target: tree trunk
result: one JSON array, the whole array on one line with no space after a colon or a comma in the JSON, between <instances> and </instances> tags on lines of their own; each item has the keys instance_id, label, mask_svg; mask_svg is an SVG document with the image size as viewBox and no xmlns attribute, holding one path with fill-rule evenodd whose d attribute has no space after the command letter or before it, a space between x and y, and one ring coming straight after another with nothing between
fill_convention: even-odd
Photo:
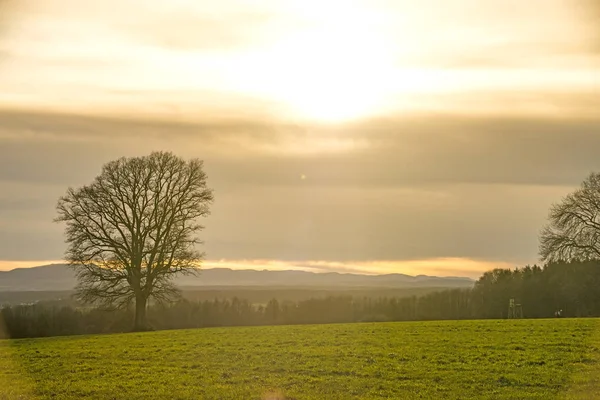
<instances>
[{"instance_id":1,"label":"tree trunk","mask_svg":"<svg viewBox=\"0 0 600 400\"><path fill-rule=\"evenodd\" d=\"M146 316L146 310L147 298L142 294L137 294L136 297L135 310L134 331L146 331L150 329L147 323Z\"/></svg>"}]
</instances>

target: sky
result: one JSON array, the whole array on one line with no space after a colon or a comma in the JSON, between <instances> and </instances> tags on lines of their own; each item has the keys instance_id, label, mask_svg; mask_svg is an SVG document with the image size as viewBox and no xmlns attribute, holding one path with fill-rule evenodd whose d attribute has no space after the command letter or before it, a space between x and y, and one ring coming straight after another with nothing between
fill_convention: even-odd
<instances>
[{"instance_id":1,"label":"sky","mask_svg":"<svg viewBox=\"0 0 600 400\"><path fill-rule=\"evenodd\" d=\"M600 165L600 0L441 0L295 1L107 0L87 3L75 0L0 0L0 270L59 262L65 250L63 226L54 223L56 200L69 188L91 183L103 164L118 157L143 155L155 150L168 150L186 158L202 158L216 199L202 233L207 267L305 269L318 272L403 273L476 277L490 268L521 266L538 261L538 236L550 208Z\"/></svg>"}]
</instances>

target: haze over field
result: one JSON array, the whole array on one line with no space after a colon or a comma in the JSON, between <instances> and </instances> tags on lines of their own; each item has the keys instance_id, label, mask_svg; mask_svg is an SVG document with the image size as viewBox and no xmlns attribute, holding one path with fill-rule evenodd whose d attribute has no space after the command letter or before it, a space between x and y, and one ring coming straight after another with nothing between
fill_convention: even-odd
<instances>
[{"instance_id":1,"label":"haze over field","mask_svg":"<svg viewBox=\"0 0 600 400\"><path fill-rule=\"evenodd\" d=\"M22 1L0 0L0 269L40 265L63 258L63 227L54 223L56 199L69 187L90 183L104 163L121 156L143 155L153 150L170 150L181 156L204 158L209 185L215 189L215 202L202 235L208 268L301 269L320 272L397 273L477 277L484 270L536 262L539 230L546 220L548 206L572 190L591 170L600 170L600 2L593 0L535 0L527 2L502 0L342 1L271 0L258 3L243 0L218 2L113 0L86 2L72 0Z\"/></svg>"},{"instance_id":2,"label":"haze over field","mask_svg":"<svg viewBox=\"0 0 600 400\"><path fill-rule=\"evenodd\" d=\"M441 278L421 275L415 277L401 274L371 275L330 273L316 273L305 271L234 270L226 268L203 269L199 276L176 276L175 283L180 287L190 288L205 287L235 287L243 290L243 287L265 288L270 287L286 287L290 289L296 289L304 287L331 288L380 288L384 289L397 288L470 288L473 284L473 280L466 278L449 277ZM74 290L76 283L75 273L66 265L57 264L7 271L0 271L0 291L7 291Z\"/></svg>"}]
</instances>

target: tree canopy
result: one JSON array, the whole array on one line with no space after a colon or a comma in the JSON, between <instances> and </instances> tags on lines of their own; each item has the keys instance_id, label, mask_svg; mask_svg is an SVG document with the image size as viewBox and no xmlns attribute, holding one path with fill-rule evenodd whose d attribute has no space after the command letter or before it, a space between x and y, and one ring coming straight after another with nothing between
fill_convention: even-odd
<instances>
[{"instance_id":1,"label":"tree canopy","mask_svg":"<svg viewBox=\"0 0 600 400\"><path fill-rule=\"evenodd\" d=\"M549 215L549 223L542 231L540 239L540 254L543 261L551 262L562 261L582 261L596 259L600 259L600 173L592 173L586 178L578 189L568 195L559 203L552 205Z\"/></svg>"},{"instance_id":2,"label":"tree canopy","mask_svg":"<svg viewBox=\"0 0 600 400\"><path fill-rule=\"evenodd\" d=\"M67 260L75 270L78 281L76 292L79 299L85 302L98 304L105 307L122 308L136 302L134 329L141 330L146 328L146 307L149 297L160 302L171 299L178 291L171 281L175 273L194 273L199 267L203 255L195 248L200 242L198 234L203 228L198 219L208 215L213 196L211 189L207 188L203 162L197 159L187 161L167 152L155 152L147 156L123 158L110 162L103 167L101 173L91 184L77 189L69 188L65 196L59 199L57 207L58 214L57 221L66 223Z\"/></svg>"}]
</instances>

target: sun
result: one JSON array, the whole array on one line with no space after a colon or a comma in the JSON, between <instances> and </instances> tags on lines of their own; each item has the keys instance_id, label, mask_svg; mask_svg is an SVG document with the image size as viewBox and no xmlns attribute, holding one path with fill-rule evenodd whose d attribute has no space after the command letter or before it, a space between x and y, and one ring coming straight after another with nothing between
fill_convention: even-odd
<instances>
[{"instance_id":1,"label":"sun","mask_svg":"<svg viewBox=\"0 0 600 400\"><path fill-rule=\"evenodd\" d=\"M361 34L353 30L344 31L339 28L335 31L325 30L315 30L299 33L282 41L275 50L282 73L272 77L271 82L265 89L276 99L280 101L300 117L327 122L338 122L363 117L376 112L385 103L386 91L386 81L390 79L389 61L381 43L365 34Z\"/></svg>"},{"instance_id":2,"label":"sun","mask_svg":"<svg viewBox=\"0 0 600 400\"><path fill-rule=\"evenodd\" d=\"M385 65L380 56L369 49L368 44L346 35L335 36L330 32L311 32L298 35L286 43L286 47L278 52L285 60L285 73L283 79L271 88L273 95L287 105L291 111L302 117L323 121L335 122L362 117L376 111L385 99L385 80L388 74L385 70Z\"/></svg>"},{"instance_id":3,"label":"sun","mask_svg":"<svg viewBox=\"0 0 600 400\"><path fill-rule=\"evenodd\" d=\"M318 7L311 11L309 22L303 28L288 31L275 39L245 63L246 73L252 75L251 82L246 81L242 83L245 89L277 104L279 109L288 116L324 122L338 122L361 118L378 112L385 104L390 93L390 83L394 78L394 52L389 43L390 37L378 29L380 16L366 9L340 2L336 7Z\"/></svg>"}]
</instances>

